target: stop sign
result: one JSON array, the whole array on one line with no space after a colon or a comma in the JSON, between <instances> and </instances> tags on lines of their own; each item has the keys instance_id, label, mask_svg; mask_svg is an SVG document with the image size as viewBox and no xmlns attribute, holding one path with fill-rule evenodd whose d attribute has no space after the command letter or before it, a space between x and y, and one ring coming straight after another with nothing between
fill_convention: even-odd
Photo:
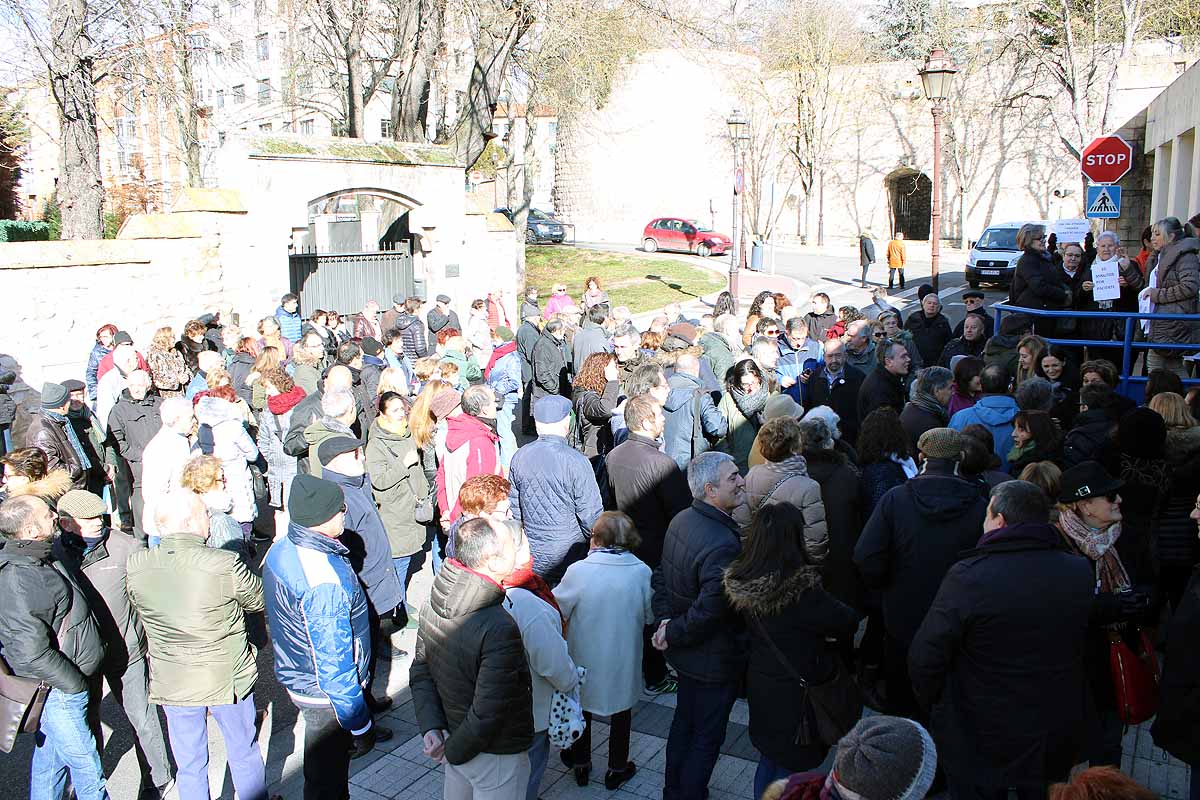
<instances>
[{"instance_id":1,"label":"stop sign","mask_svg":"<svg viewBox=\"0 0 1200 800\"><path fill-rule=\"evenodd\" d=\"M1092 141L1083 151L1081 161L1081 172L1093 183L1115 183L1131 169L1133 149L1122 137L1114 135L1100 137Z\"/></svg>"}]
</instances>

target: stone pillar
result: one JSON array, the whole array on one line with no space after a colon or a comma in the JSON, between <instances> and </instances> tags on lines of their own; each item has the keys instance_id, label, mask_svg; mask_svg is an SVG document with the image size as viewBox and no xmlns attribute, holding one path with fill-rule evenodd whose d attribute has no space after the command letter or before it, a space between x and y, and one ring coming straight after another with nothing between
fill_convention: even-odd
<instances>
[{"instance_id":1,"label":"stone pillar","mask_svg":"<svg viewBox=\"0 0 1200 800\"><path fill-rule=\"evenodd\" d=\"M1190 186L1188 192L1188 200L1187 211L1189 215L1200 212L1200 130L1194 128L1190 133L1192 146Z\"/></svg>"},{"instance_id":2,"label":"stone pillar","mask_svg":"<svg viewBox=\"0 0 1200 800\"><path fill-rule=\"evenodd\" d=\"M1172 151L1172 142L1156 146L1153 175L1151 214L1151 223L1168 216L1168 210L1170 206L1169 198Z\"/></svg>"},{"instance_id":3,"label":"stone pillar","mask_svg":"<svg viewBox=\"0 0 1200 800\"><path fill-rule=\"evenodd\" d=\"M330 224L336 220L336 215L330 214L317 214L312 221L313 239L313 243L318 253L325 253L330 251L331 245Z\"/></svg>"},{"instance_id":4,"label":"stone pillar","mask_svg":"<svg viewBox=\"0 0 1200 800\"><path fill-rule=\"evenodd\" d=\"M1188 215L1192 168L1192 159L1194 147L1194 135L1189 133L1174 137L1171 148L1170 169L1166 215L1174 216L1186 221Z\"/></svg>"}]
</instances>

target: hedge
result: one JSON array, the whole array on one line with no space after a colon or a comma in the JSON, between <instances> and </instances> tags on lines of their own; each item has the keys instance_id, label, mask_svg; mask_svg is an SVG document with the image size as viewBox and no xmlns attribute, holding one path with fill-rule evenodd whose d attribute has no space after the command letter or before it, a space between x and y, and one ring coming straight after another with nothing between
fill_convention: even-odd
<instances>
[{"instance_id":1,"label":"hedge","mask_svg":"<svg viewBox=\"0 0 1200 800\"><path fill-rule=\"evenodd\" d=\"M48 241L50 237L50 225L45 222L38 222L11 220L0 220L0 242L41 241Z\"/></svg>"}]
</instances>

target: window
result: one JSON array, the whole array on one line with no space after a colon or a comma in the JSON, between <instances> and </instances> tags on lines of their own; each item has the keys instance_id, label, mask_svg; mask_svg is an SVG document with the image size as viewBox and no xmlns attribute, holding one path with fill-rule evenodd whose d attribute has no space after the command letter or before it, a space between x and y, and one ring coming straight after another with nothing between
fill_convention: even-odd
<instances>
[{"instance_id":1,"label":"window","mask_svg":"<svg viewBox=\"0 0 1200 800\"><path fill-rule=\"evenodd\" d=\"M232 87L233 101L234 104L242 104L246 102L245 86L240 84Z\"/></svg>"},{"instance_id":2,"label":"window","mask_svg":"<svg viewBox=\"0 0 1200 800\"><path fill-rule=\"evenodd\" d=\"M122 175L131 175L135 170L140 158L140 144L138 138L136 116L123 116L116 119L116 135L119 167Z\"/></svg>"},{"instance_id":3,"label":"window","mask_svg":"<svg viewBox=\"0 0 1200 800\"><path fill-rule=\"evenodd\" d=\"M242 62L244 55L244 48L242 42L235 42L231 44L230 53L232 60L236 63Z\"/></svg>"},{"instance_id":4,"label":"window","mask_svg":"<svg viewBox=\"0 0 1200 800\"><path fill-rule=\"evenodd\" d=\"M558 124L556 121L550 121L547 126L547 133L548 137L552 140L556 139L557 136Z\"/></svg>"},{"instance_id":5,"label":"window","mask_svg":"<svg viewBox=\"0 0 1200 800\"><path fill-rule=\"evenodd\" d=\"M392 123L390 119L381 119L380 130L380 134L383 139L393 139L393 134Z\"/></svg>"},{"instance_id":6,"label":"window","mask_svg":"<svg viewBox=\"0 0 1200 800\"><path fill-rule=\"evenodd\" d=\"M205 36L201 34L190 34L187 38L189 48L193 50L204 50L207 46L207 40Z\"/></svg>"},{"instance_id":7,"label":"window","mask_svg":"<svg viewBox=\"0 0 1200 800\"><path fill-rule=\"evenodd\" d=\"M270 123L259 124L259 132L271 132L273 129L273 125Z\"/></svg>"},{"instance_id":8,"label":"window","mask_svg":"<svg viewBox=\"0 0 1200 800\"><path fill-rule=\"evenodd\" d=\"M224 49L214 49L214 63L217 68L224 68L226 64L226 55Z\"/></svg>"},{"instance_id":9,"label":"window","mask_svg":"<svg viewBox=\"0 0 1200 800\"><path fill-rule=\"evenodd\" d=\"M269 60L270 52L269 36L266 32L256 35L256 47L257 57L259 61L264 61Z\"/></svg>"},{"instance_id":10,"label":"window","mask_svg":"<svg viewBox=\"0 0 1200 800\"><path fill-rule=\"evenodd\" d=\"M299 134L309 136L314 135L315 131L315 122L313 119L301 120L299 126Z\"/></svg>"},{"instance_id":11,"label":"window","mask_svg":"<svg viewBox=\"0 0 1200 800\"><path fill-rule=\"evenodd\" d=\"M297 79L297 93L303 96L311 95L313 88L312 77L311 73L306 72L299 75Z\"/></svg>"},{"instance_id":12,"label":"window","mask_svg":"<svg viewBox=\"0 0 1200 800\"><path fill-rule=\"evenodd\" d=\"M216 108L219 110L224 108L225 104L225 91L220 89L216 90Z\"/></svg>"},{"instance_id":13,"label":"window","mask_svg":"<svg viewBox=\"0 0 1200 800\"><path fill-rule=\"evenodd\" d=\"M259 80L257 86L258 105L263 106L269 104L271 92L271 87L269 79L267 80Z\"/></svg>"}]
</instances>

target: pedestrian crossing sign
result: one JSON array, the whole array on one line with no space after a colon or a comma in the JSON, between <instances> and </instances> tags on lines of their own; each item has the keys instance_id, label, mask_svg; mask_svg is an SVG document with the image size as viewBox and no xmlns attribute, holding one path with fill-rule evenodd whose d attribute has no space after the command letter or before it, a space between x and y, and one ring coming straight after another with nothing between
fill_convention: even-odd
<instances>
[{"instance_id":1,"label":"pedestrian crossing sign","mask_svg":"<svg viewBox=\"0 0 1200 800\"><path fill-rule=\"evenodd\" d=\"M1121 187L1114 185L1089 185L1086 191L1086 217L1092 219L1115 219L1120 217L1121 199Z\"/></svg>"}]
</instances>

